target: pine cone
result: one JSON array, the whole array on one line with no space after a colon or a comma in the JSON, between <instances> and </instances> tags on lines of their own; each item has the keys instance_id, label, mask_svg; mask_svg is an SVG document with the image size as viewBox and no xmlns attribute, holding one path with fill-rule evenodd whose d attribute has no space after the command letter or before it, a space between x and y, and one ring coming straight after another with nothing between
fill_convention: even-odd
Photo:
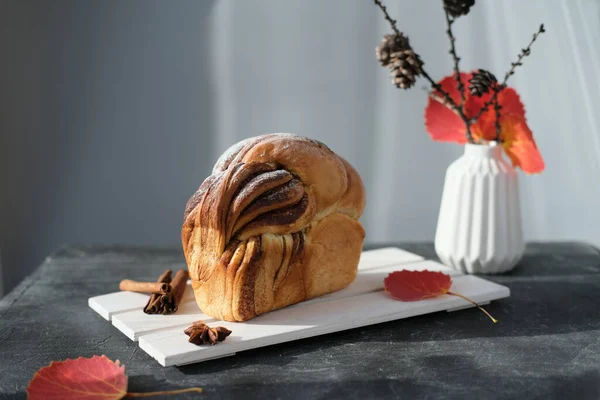
<instances>
[{"instance_id":1,"label":"pine cone","mask_svg":"<svg viewBox=\"0 0 600 400\"><path fill-rule=\"evenodd\" d=\"M423 63L419 56L411 48L391 54L390 61L390 65L392 80L396 87L403 89L409 89L414 85L418 76L422 74L422 69Z\"/></svg>"},{"instance_id":2,"label":"pine cone","mask_svg":"<svg viewBox=\"0 0 600 400\"><path fill-rule=\"evenodd\" d=\"M469 89L471 94L475 96L480 97L498 84L496 77L491 73L486 70L480 69L474 73L472 77L469 81Z\"/></svg>"},{"instance_id":3,"label":"pine cone","mask_svg":"<svg viewBox=\"0 0 600 400\"><path fill-rule=\"evenodd\" d=\"M453 18L457 18L464 15L467 15L470 9L474 4L476 0L443 0L444 7Z\"/></svg>"},{"instance_id":4,"label":"pine cone","mask_svg":"<svg viewBox=\"0 0 600 400\"><path fill-rule=\"evenodd\" d=\"M393 34L386 34L381 42L376 49L376 56L381 65L385 67L389 65L391 61L391 54L410 48L409 42L407 37L400 33L400 35Z\"/></svg>"}]
</instances>

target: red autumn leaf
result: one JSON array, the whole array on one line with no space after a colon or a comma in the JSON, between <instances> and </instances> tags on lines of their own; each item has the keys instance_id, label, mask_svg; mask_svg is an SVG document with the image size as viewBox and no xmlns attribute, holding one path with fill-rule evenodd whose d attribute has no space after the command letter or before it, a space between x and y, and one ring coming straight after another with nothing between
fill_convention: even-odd
<instances>
[{"instance_id":1,"label":"red autumn leaf","mask_svg":"<svg viewBox=\"0 0 600 400\"><path fill-rule=\"evenodd\" d=\"M545 164L534 140L533 141L532 133L525 121L508 115L501 123L501 131L502 145L506 153L513 163L513 165L519 166L523 171L530 174L543 172Z\"/></svg>"},{"instance_id":2,"label":"red autumn leaf","mask_svg":"<svg viewBox=\"0 0 600 400\"><path fill-rule=\"evenodd\" d=\"M465 124L461 118L452 110L443 104L444 99L442 94L435 90L433 93L437 98L429 97L427 106L425 110L425 122L426 128L433 140L463 144L467 142ZM460 104L460 96L454 76L447 76L438 82L443 90L448 93L455 103ZM469 110L475 107L474 102L475 97L470 96L466 98L465 107ZM471 74L461 73L461 80L467 89L469 84L468 81L471 77Z\"/></svg>"},{"instance_id":3,"label":"red autumn leaf","mask_svg":"<svg viewBox=\"0 0 600 400\"><path fill-rule=\"evenodd\" d=\"M416 301L439 296L445 294L459 297L469 302L480 309L484 313L495 323L498 322L488 312L471 299L461 294L450 292L452 281L450 276L441 272L426 271L415 271L401 270L390 273L384 280L384 288L394 299L402 301Z\"/></svg>"},{"instance_id":4,"label":"red autumn leaf","mask_svg":"<svg viewBox=\"0 0 600 400\"><path fill-rule=\"evenodd\" d=\"M507 87L499 93L498 100L501 107L501 114L500 123L501 129L500 138L504 149L514 165L521 168L525 173L540 173L544 168L544 163L526 120L524 107L517 92L513 88ZM434 90L433 95L429 97L425 113L425 126L432 139L438 141L455 142L461 144L466 143L466 128L464 122L455 112L444 105L442 94ZM471 132L474 139L479 140L483 139L489 141L494 140L496 136L495 112L491 105L471 126ZM481 97L472 96L469 91L465 89L465 98L464 111L467 118L473 118L479 111L482 105L492 97L491 91ZM460 95L454 75L443 78L438 82L456 103L460 105ZM461 73L461 80L467 89L473 73Z\"/></svg>"},{"instance_id":5,"label":"red autumn leaf","mask_svg":"<svg viewBox=\"0 0 600 400\"><path fill-rule=\"evenodd\" d=\"M92 400L101 400L121 399L127 396L132 397L146 397L163 395L174 395L192 392L202 393L202 389L197 387L176 390L136 393L127 392L128 379L125 374L124 367L118 361L114 362L103 355L89 358L68 359L60 362L52 361L49 366L44 367L35 373L28 386L27 391L29 400L41 399L48 400L58 399L65 400L75 399Z\"/></svg>"},{"instance_id":6,"label":"red autumn leaf","mask_svg":"<svg viewBox=\"0 0 600 400\"><path fill-rule=\"evenodd\" d=\"M39 399L51 400L56 399L68 400L73 399L93 400L98 399L122 399L127 393L127 378L124 371L124 367L103 355L90 358L69 359L58 362L53 361L50 365L40 369L31 380L27 389L28 399L32 400Z\"/></svg>"},{"instance_id":7,"label":"red autumn leaf","mask_svg":"<svg viewBox=\"0 0 600 400\"><path fill-rule=\"evenodd\" d=\"M452 284L452 281L450 276L440 272L424 271L414 271L402 270L390 273L384 280L384 285L385 289L393 298L403 301L416 301L441 295L448 293Z\"/></svg>"}]
</instances>

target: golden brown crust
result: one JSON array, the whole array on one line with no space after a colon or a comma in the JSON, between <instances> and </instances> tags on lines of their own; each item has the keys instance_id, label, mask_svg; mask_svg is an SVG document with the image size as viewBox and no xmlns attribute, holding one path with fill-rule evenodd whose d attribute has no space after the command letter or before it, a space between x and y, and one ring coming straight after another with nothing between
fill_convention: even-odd
<instances>
[{"instance_id":1,"label":"golden brown crust","mask_svg":"<svg viewBox=\"0 0 600 400\"><path fill-rule=\"evenodd\" d=\"M365 204L364 188L359 175L348 163L320 142L290 134L271 134L245 140L231 147L216 163L211 176L207 178L186 205L182 230L182 242L197 302L203 312L216 318L232 321L245 321L263 313L343 288L355 278L365 231L358 221Z\"/></svg>"}]
</instances>

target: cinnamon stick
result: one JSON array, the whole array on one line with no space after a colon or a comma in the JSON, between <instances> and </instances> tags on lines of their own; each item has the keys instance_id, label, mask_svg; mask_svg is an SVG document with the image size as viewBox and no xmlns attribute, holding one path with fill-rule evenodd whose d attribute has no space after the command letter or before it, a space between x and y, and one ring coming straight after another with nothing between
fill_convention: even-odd
<instances>
[{"instance_id":1,"label":"cinnamon stick","mask_svg":"<svg viewBox=\"0 0 600 400\"><path fill-rule=\"evenodd\" d=\"M189 275L188 270L184 269L180 269L182 270L178 270L175 276L172 281L172 306L173 312L177 311L177 310L187 286L187 280L189 279Z\"/></svg>"},{"instance_id":2,"label":"cinnamon stick","mask_svg":"<svg viewBox=\"0 0 600 400\"><path fill-rule=\"evenodd\" d=\"M170 283L164 282L140 282L128 279L120 281L119 289L123 291L130 291L144 293L155 293L166 294L171 292L172 288Z\"/></svg>"},{"instance_id":3,"label":"cinnamon stick","mask_svg":"<svg viewBox=\"0 0 600 400\"><path fill-rule=\"evenodd\" d=\"M163 304L168 304L172 302L173 297L172 293L168 294L162 294L160 297L160 303Z\"/></svg>"},{"instance_id":4,"label":"cinnamon stick","mask_svg":"<svg viewBox=\"0 0 600 400\"><path fill-rule=\"evenodd\" d=\"M151 296L151 298L148 304L144 310L144 312L150 314L154 314L159 313L160 309L162 305L161 298L160 296L156 296L153 300Z\"/></svg>"},{"instance_id":5,"label":"cinnamon stick","mask_svg":"<svg viewBox=\"0 0 600 400\"><path fill-rule=\"evenodd\" d=\"M144 313L153 314L160 312L161 298L162 294L153 293L144 309ZM168 268L164 273L160 275L157 281L159 283L170 283L172 279L172 271Z\"/></svg>"}]
</instances>

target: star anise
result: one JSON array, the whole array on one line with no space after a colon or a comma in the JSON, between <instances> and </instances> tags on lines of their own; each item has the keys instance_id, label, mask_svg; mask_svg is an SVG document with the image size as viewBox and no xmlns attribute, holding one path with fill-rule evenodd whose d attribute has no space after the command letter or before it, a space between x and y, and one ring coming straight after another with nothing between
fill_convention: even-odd
<instances>
[{"instance_id":1,"label":"star anise","mask_svg":"<svg viewBox=\"0 0 600 400\"><path fill-rule=\"evenodd\" d=\"M231 331L224 327L211 328L202 321L195 321L193 325L184 330L184 333L189 336L189 342L197 345L208 344L214 345L225 340L231 333Z\"/></svg>"}]
</instances>

